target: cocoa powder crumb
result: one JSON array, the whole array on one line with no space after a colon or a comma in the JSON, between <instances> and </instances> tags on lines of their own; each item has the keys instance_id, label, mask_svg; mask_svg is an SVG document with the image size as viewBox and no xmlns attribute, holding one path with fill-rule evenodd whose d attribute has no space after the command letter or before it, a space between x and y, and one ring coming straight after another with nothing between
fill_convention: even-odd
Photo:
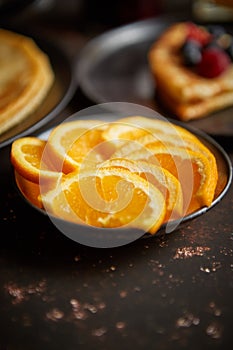
<instances>
[{"instance_id":1,"label":"cocoa powder crumb","mask_svg":"<svg viewBox=\"0 0 233 350\"><path fill-rule=\"evenodd\" d=\"M210 248L206 246L199 246L195 247L189 246L188 247L184 247L180 248L177 249L175 254L173 258L174 259L184 259L191 258L195 256L203 256L205 252L210 250Z\"/></svg>"},{"instance_id":2,"label":"cocoa powder crumb","mask_svg":"<svg viewBox=\"0 0 233 350\"><path fill-rule=\"evenodd\" d=\"M121 321L120 321L116 323L116 328L120 330L125 328L125 322Z\"/></svg>"},{"instance_id":3,"label":"cocoa powder crumb","mask_svg":"<svg viewBox=\"0 0 233 350\"><path fill-rule=\"evenodd\" d=\"M212 338L213 339L217 339L221 338L223 330L223 328L220 324L216 322L211 322L213 323L210 323L206 329L206 334Z\"/></svg>"},{"instance_id":4,"label":"cocoa powder crumb","mask_svg":"<svg viewBox=\"0 0 233 350\"><path fill-rule=\"evenodd\" d=\"M178 318L176 322L176 327L179 328L187 328L193 325L197 326L200 322L200 319L192 314L193 313L188 313Z\"/></svg>"},{"instance_id":5,"label":"cocoa powder crumb","mask_svg":"<svg viewBox=\"0 0 233 350\"><path fill-rule=\"evenodd\" d=\"M12 298L12 303L13 305L18 304L29 299L31 295L35 295L43 297L43 293L45 292L46 288L46 280L42 280L37 283L24 286L20 286L16 283L12 282L6 283L4 286L4 288L7 292Z\"/></svg>"},{"instance_id":6,"label":"cocoa powder crumb","mask_svg":"<svg viewBox=\"0 0 233 350\"><path fill-rule=\"evenodd\" d=\"M46 313L47 320L48 319L52 321L57 321L61 320L64 316L64 313L60 310L57 308L55 308Z\"/></svg>"},{"instance_id":7,"label":"cocoa powder crumb","mask_svg":"<svg viewBox=\"0 0 233 350\"><path fill-rule=\"evenodd\" d=\"M104 333L105 335L107 331L106 327L101 327L96 329L95 328L92 332L92 335L98 337L100 337L104 335Z\"/></svg>"}]
</instances>

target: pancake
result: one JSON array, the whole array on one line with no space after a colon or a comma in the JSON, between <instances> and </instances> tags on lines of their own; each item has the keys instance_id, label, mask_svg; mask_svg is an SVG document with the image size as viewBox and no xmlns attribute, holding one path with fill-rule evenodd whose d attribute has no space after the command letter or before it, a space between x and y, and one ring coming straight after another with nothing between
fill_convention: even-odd
<instances>
[{"instance_id":1,"label":"pancake","mask_svg":"<svg viewBox=\"0 0 233 350\"><path fill-rule=\"evenodd\" d=\"M154 77L158 95L163 103L178 117L184 121L205 116L213 112L227 107L233 104L233 64L231 64L224 73L214 78L206 78L199 75L193 70L184 65L180 49L186 40L187 32L187 22L182 22L171 25L151 47L148 53L149 66Z\"/></svg>"},{"instance_id":2,"label":"pancake","mask_svg":"<svg viewBox=\"0 0 233 350\"><path fill-rule=\"evenodd\" d=\"M0 28L0 134L2 134L32 114L42 102L50 90L54 80L54 73L48 57L37 45L33 39L17 33Z\"/></svg>"}]
</instances>

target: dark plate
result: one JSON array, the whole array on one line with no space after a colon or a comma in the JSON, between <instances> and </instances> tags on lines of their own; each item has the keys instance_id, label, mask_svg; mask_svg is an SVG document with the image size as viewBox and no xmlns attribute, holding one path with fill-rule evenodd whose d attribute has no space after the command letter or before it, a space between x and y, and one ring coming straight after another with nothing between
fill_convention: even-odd
<instances>
[{"instance_id":1,"label":"dark plate","mask_svg":"<svg viewBox=\"0 0 233 350\"><path fill-rule=\"evenodd\" d=\"M34 133L34 132L54 118L68 103L73 95L75 86L75 75L72 68L71 62L62 49L43 38L35 38L29 34L27 35L32 37L40 48L49 56L55 75L55 80L49 93L37 110L17 125L13 127L0 136L0 149L10 144L14 139Z\"/></svg>"},{"instance_id":2,"label":"dark plate","mask_svg":"<svg viewBox=\"0 0 233 350\"><path fill-rule=\"evenodd\" d=\"M159 233L163 234L172 232L181 224L187 221L195 218L203 214L215 206L223 197L229 189L232 179L232 167L231 162L227 154L219 144L207 134L193 127L187 127L186 124L176 121L175 123L189 130L194 134L212 151L216 158L218 170L218 181L215 196L212 204L208 207L204 207L182 218L181 220L172 222L167 225L165 224L160 228ZM70 238L76 240L74 237L78 237L79 242L86 244L88 237L88 245L98 247L105 247L122 245L132 241L142 236L145 237L151 237L151 234L144 234L140 230L126 229L110 229L114 233L113 235L109 234L109 230L105 229L97 228L75 224L56 218L53 216L49 215L50 218L57 227ZM48 213L44 210L39 208L31 203L30 199L26 197L22 188L16 183L18 189L25 200L34 208L44 215L48 215ZM92 116L84 119L99 119L111 121L117 119L115 116L105 117L104 113L96 118L96 114ZM47 139L51 130L51 128L37 136L42 139ZM79 114L76 118L80 119ZM116 237L120 240L119 241L115 239ZM171 119L170 122L174 122ZM74 117L76 119L75 114Z\"/></svg>"},{"instance_id":3,"label":"dark plate","mask_svg":"<svg viewBox=\"0 0 233 350\"><path fill-rule=\"evenodd\" d=\"M151 45L161 34L168 26L175 22L190 19L183 15L171 15L137 22L109 31L93 39L88 43L79 56L78 69L79 82L82 90L90 99L97 103L120 101L130 102L144 105L159 111L162 115L172 118L171 113L160 105L156 99L154 83L148 66L147 55L149 49ZM230 107L198 120L188 122L188 124L196 127L212 135L230 136L233 135L233 107ZM233 24L228 24L226 28L229 33L233 31Z\"/></svg>"}]
</instances>

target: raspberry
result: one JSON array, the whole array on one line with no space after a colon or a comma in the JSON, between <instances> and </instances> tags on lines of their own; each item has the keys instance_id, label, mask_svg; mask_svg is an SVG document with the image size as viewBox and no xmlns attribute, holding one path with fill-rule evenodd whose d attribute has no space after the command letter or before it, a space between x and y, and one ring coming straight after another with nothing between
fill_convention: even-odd
<instances>
[{"instance_id":1,"label":"raspberry","mask_svg":"<svg viewBox=\"0 0 233 350\"><path fill-rule=\"evenodd\" d=\"M231 62L229 56L222 50L217 48L211 47L204 50L203 51L202 58L200 62L197 66L196 69L197 69L197 73L202 76L208 78L213 78L218 76L222 73L227 69Z\"/></svg>"},{"instance_id":2,"label":"raspberry","mask_svg":"<svg viewBox=\"0 0 233 350\"><path fill-rule=\"evenodd\" d=\"M198 42L201 46L203 46L210 42L211 38L212 40L212 35L207 31L205 29L198 26L191 22L188 22L187 27L187 40L194 40Z\"/></svg>"}]
</instances>

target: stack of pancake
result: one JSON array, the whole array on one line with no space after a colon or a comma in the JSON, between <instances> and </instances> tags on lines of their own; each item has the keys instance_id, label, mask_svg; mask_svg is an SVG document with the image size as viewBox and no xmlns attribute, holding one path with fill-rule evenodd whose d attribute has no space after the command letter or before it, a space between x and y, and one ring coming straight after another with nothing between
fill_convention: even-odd
<instances>
[{"instance_id":1,"label":"stack of pancake","mask_svg":"<svg viewBox=\"0 0 233 350\"><path fill-rule=\"evenodd\" d=\"M31 38L5 29L0 29L0 134L2 134L19 123L24 119L28 117L38 108L45 98L50 90L54 80L54 72L47 54L44 53Z\"/></svg>"}]
</instances>

